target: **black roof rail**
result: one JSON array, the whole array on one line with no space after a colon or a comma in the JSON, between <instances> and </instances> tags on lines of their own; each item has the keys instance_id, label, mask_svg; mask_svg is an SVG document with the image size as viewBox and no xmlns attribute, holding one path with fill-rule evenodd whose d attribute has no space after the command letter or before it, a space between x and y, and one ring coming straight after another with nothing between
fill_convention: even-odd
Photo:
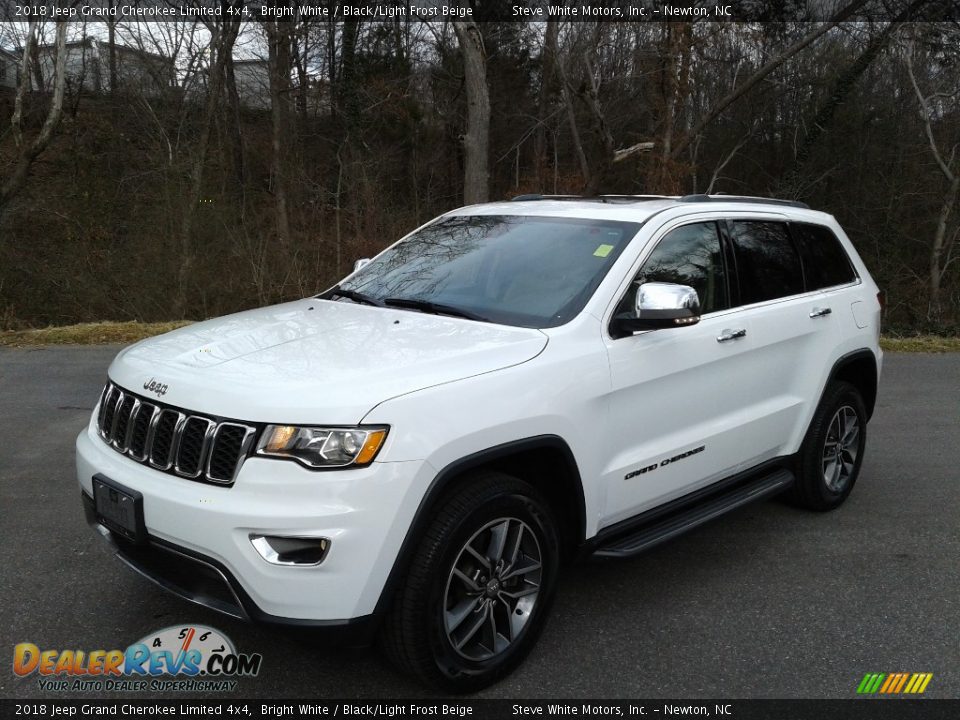
<instances>
[{"instance_id":1,"label":"black roof rail","mask_svg":"<svg viewBox=\"0 0 960 720\"><path fill-rule=\"evenodd\" d=\"M663 195L648 194L634 195L611 194L598 196L588 199L594 199L602 201L633 201L637 202L641 201L660 200L672 200L676 198L674 197Z\"/></svg>"},{"instance_id":2,"label":"black roof rail","mask_svg":"<svg viewBox=\"0 0 960 720\"><path fill-rule=\"evenodd\" d=\"M516 196L511 199L512 202L536 201L547 200L570 199L581 199L580 196L572 195L546 195L534 193L530 194L524 194Z\"/></svg>"},{"instance_id":3,"label":"black roof rail","mask_svg":"<svg viewBox=\"0 0 960 720\"><path fill-rule=\"evenodd\" d=\"M781 199L746 196L718 195L693 194L680 197L677 201L683 203L718 202L734 202L786 206L804 209L810 209L806 203L800 201Z\"/></svg>"},{"instance_id":4,"label":"black roof rail","mask_svg":"<svg viewBox=\"0 0 960 720\"><path fill-rule=\"evenodd\" d=\"M635 202L664 199L674 199L669 196L659 195L600 195L594 196L564 195L524 194L511 198L512 202L540 201L545 200L565 200L608 203L609 202Z\"/></svg>"}]
</instances>

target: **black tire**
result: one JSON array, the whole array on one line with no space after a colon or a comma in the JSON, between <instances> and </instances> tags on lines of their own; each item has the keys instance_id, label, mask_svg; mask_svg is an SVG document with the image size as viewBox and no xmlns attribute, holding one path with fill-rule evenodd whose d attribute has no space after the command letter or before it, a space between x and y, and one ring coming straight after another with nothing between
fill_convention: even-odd
<instances>
[{"instance_id":1,"label":"black tire","mask_svg":"<svg viewBox=\"0 0 960 720\"><path fill-rule=\"evenodd\" d=\"M397 668L446 691L462 693L479 690L506 676L522 661L534 644L542 628L554 593L560 562L560 549L555 523L547 504L532 486L504 473L485 471L464 479L441 503L438 512L421 539L409 566L405 581L396 594L381 632L381 642L387 655ZM465 546L475 544L483 553L485 565ZM491 557L501 557L502 570L489 562ZM497 632L498 627L512 636L505 647L501 647L508 638ZM540 553L540 570L534 569L536 552ZM474 625L482 628L467 638ZM496 547L509 548L496 555ZM467 637L459 649L454 645ZM496 543L495 535L506 539Z\"/></svg>"},{"instance_id":2,"label":"black tire","mask_svg":"<svg viewBox=\"0 0 960 720\"><path fill-rule=\"evenodd\" d=\"M815 511L828 511L839 507L851 492L859 474L865 448L867 416L865 405L861 395L856 387L846 382L832 382L826 389L802 444L798 459L798 476L790 498L794 504ZM852 438L852 425L855 421L856 438ZM842 435L840 444L835 442ZM831 455L836 459L830 463ZM835 461L839 457L843 462Z\"/></svg>"}]
</instances>

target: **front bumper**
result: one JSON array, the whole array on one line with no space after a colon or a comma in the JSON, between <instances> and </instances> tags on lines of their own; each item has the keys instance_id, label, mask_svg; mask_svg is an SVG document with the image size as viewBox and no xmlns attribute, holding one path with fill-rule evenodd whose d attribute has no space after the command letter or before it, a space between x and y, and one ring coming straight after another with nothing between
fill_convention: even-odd
<instances>
[{"instance_id":1,"label":"front bumper","mask_svg":"<svg viewBox=\"0 0 960 720\"><path fill-rule=\"evenodd\" d=\"M142 544L134 544L116 535L98 521L95 512L93 499L83 491L81 498L87 522L104 537L119 558L129 567L164 590L197 604L239 619L281 625L305 626L324 629L326 640L364 647L373 642L376 629L376 619L373 614L342 620L316 620L279 617L265 612L256 605L227 567L213 559L152 537Z\"/></svg>"},{"instance_id":2,"label":"front bumper","mask_svg":"<svg viewBox=\"0 0 960 720\"><path fill-rule=\"evenodd\" d=\"M77 474L89 520L116 548L120 559L165 589L211 608L237 617L296 625L343 626L369 624L417 506L418 488L426 488L434 474L427 462L376 462L366 468L315 473L291 462L249 457L232 487L220 487L168 475L138 464L111 449L97 436L92 424L77 439ZM93 515L92 477L98 473L142 494L147 543L133 545L101 526ZM321 565L278 567L265 561L250 543L250 534L330 538L330 548Z\"/></svg>"}]
</instances>

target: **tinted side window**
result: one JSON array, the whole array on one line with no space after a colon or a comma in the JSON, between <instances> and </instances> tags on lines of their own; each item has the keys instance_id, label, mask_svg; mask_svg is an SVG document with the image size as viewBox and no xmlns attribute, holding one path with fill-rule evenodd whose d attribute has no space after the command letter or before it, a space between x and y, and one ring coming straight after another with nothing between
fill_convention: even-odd
<instances>
[{"instance_id":1,"label":"tinted side window","mask_svg":"<svg viewBox=\"0 0 960 720\"><path fill-rule=\"evenodd\" d=\"M794 223L790 226L805 253L805 267L807 271L808 285L810 289L820 289L850 283L857 278L848 256L839 240L829 228L819 225Z\"/></svg>"},{"instance_id":2,"label":"tinted side window","mask_svg":"<svg viewBox=\"0 0 960 720\"><path fill-rule=\"evenodd\" d=\"M784 223L763 221L734 221L729 223L736 260L742 304L749 304L797 294L804 291L803 275L799 256L791 240Z\"/></svg>"},{"instance_id":3,"label":"tinted side window","mask_svg":"<svg viewBox=\"0 0 960 720\"><path fill-rule=\"evenodd\" d=\"M673 230L661 239L640 270L618 312L629 311L634 305L637 286L646 282L666 282L690 286L697 291L703 314L729 308L726 278L717 229L715 223L699 223L684 226Z\"/></svg>"}]
</instances>

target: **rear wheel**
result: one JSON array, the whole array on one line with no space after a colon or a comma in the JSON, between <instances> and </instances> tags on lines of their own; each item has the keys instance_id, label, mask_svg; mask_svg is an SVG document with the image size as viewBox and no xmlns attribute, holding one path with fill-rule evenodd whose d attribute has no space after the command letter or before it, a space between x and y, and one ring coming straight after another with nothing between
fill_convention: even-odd
<instances>
[{"instance_id":1,"label":"rear wheel","mask_svg":"<svg viewBox=\"0 0 960 720\"><path fill-rule=\"evenodd\" d=\"M814 510L823 511L834 509L844 502L854 486L861 467L866 437L866 411L864 402L856 387L846 382L836 382L829 385L814 416L800 452L800 472L793 494L794 501L801 506Z\"/></svg>"},{"instance_id":2,"label":"rear wheel","mask_svg":"<svg viewBox=\"0 0 960 720\"><path fill-rule=\"evenodd\" d=\"M445 501L421 541L413 559L404 585L398 592L386 621L382 639L388 655L398 667L448 691L465 692L481 689L509 673L531 649L544 622L555 587L559 563L559 544L553 519L545 502L531 486L509 475L485 471L464 480L459 489Z\"/></svg>"}]
</instances>

